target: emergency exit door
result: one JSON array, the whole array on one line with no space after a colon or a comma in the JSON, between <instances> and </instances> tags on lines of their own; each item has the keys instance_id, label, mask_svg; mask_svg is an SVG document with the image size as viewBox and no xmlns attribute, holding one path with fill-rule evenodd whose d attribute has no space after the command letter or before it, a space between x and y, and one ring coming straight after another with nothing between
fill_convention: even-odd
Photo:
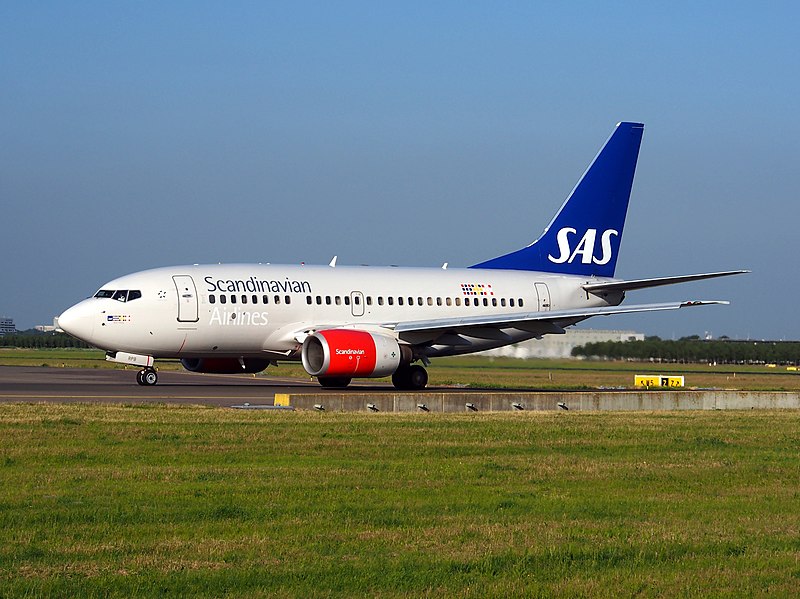
<instances>
[{"instance_id":1,"label":"emergency exit door","mask_svg":"<svg viewBox=\"0 0 800 599\"><path fill-rule=\"evenodd\" d=\"M356 291L350 293L352 315L356 317L364 316L365 311L364 302L364 296L362 292Z\"/></svg>"}]
</instances>

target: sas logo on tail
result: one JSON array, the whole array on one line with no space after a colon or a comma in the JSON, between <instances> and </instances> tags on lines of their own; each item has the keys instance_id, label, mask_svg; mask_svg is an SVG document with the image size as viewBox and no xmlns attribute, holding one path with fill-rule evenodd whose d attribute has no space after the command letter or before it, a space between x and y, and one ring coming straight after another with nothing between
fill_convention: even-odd
<instances>
[{"instance_id":1,"label":"sas logo on tail","mask_svg":"<svg viewBox=\"0 0 800 599\"><path fill-rule=\"evenodd\" d=\"M598 259L595 254L597 235L597 229L588 229L573 250L572 248L570 235L574 241L577 230L570 227L566 227L559 230L556 236L560 254L558 257L548 254L548 259L555 264L572 263L578 255L582 264L588 264L593 263L599 265L608 264L612 257L611 236L619 236L618 231L611 229L604 231L600 238L601 257Z\"/></svg>"}]
</instances>

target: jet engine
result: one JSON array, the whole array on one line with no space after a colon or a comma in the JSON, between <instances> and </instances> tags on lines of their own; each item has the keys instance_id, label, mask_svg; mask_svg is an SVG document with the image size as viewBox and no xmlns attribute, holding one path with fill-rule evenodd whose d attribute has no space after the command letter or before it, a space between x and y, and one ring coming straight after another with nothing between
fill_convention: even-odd
<instances>
[{"instance_id":1,"label":"jet engine","mask_svg":"<svg viewBox=\"0 0 800 599\"><path fill-rule=\"evenodd\" d=\"M269 364L269 360L256 358L218 358L185 358L180 360L184 368L192 372L227 374L254 373L263 371Z\"/></svg>"},{"instance_id":2,"label":"jet engine","mask_svg":"<svg viewBox=\"0 0 800 599\"><path fill-rule=\"evenodd\" d=\"M361 377L376 378L394 374L401 362L401 357L410 362L410 348L400 346L395 338L385 335L365 331L345 329L330 329L316 332L307 337L303 343L301 356L304 368L310 375L320 377Z\"/></svg>"}]
</instances>

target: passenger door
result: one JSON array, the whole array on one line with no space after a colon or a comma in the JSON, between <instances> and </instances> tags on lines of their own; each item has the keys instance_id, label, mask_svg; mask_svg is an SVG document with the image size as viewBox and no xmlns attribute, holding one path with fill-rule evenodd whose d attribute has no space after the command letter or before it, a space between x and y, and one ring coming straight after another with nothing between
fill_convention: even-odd
<instances>
[{"instance_id":1,"label":"passenger door","mask_svg":"<svg viewBox=\"0 0 800 599\"><path fill-rule=\"evenodd\" d=\"M196 322L199 320L198 311L198 302L195 284L191 276L187 275L176 275L172 277L178 294L178 322Z\"/></svg>"},{"instance_id":2,"label":"passenger door","mask_svg":"<svg viewBox=\"0 0 800 599\"><path fill-rule=\"evenodd\" d=\"M550 295L548 287L545 283L535 283L535 287L538 297L538 311L549 311L551 307Z\"/></svg>"}]
</instances>

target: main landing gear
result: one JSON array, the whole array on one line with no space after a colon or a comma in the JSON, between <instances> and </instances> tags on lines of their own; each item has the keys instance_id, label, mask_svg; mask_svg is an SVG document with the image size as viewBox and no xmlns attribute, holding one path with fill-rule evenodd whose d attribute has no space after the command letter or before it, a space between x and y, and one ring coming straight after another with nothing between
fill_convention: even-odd
<instances>
[{"instance_id":1,"label":"main landing gear","mask_svg":"<svg viewBox=\"0 0 800 599\"><path fill-rule=\"evenodd\" d=\"M419 390L425 388L428 382L428 374L424 367L417 365L409 365L407 364L399 367L392 376L392 382L395 387L400 390ZM322 376L317 379L319 383L323 388L330 389L342 389L347 387L350 383L352 379L349 377Z\"/></svg>"},{"instance_id":2,"label":"main landing gear","mask_svg":"<svg viewBox=\"0 0 800 599\"><path fill-rule=\"evenodd\" d=\"M137 384L144 386L152 386L156 384L158 380L158 376L156 370L151 367L147 367L137 372Z\"/></svg>"},{"instance_id":3,"label":"main landing gear","mask_svg":"<svg viewBox=\"0 0 800 599\"><path fill-rule=\"evenodd\" d=\"M320 385L324 388L333 389L339 389L346 388L350 383L352 379L349 377L318 377L318 381Z\"/></svg>"},{"instance_id":4,"label":"main landing gear","mask_svg":"<svg viewBox=\"0 0 800 599\"><path fill-rule=\"evenodd\" d=\"M417 365L405 365L399 367L397 371L392 375L392 383L397 389L406 390L417 390L422 389L427 385L428 379L428 374L424 367Z\"/></svg>"}]
</instances>

